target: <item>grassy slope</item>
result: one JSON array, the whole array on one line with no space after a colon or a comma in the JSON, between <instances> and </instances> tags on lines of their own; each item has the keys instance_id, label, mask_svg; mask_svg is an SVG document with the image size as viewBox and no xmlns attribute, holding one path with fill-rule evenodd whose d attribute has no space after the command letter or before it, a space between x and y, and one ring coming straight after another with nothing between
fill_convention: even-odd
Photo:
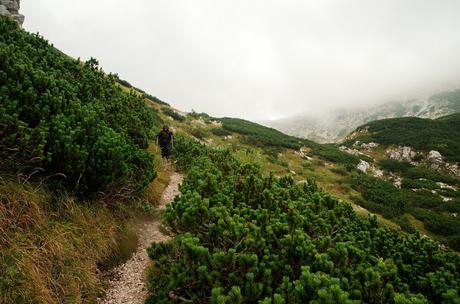
<instances>
[{"instance_id":1,"label":"grassy slope","mask_svg":"<svg viewBox=\"0 0 460 304\"><path fill-rule=\"evenodd\" d=\"M155 216L155 207L159 202L161 194L168 183L172 168L168 166L158 157L156 163L158 177L146 188L144 197L127 204L112 203L110 207L98 202L82 202L68 195L55 195L40 183L22 184L13 179L0 179L0 274L0 303L85 303L93 303L102 290L101 278L97 269L108 269L126 260L136 248L135 230L137 222L149 216ZM156 148L152 148L152 152L157 153Z\"/></svg>"},{"instance_id":2,"label":"grassy slope","mask_svg":"<svg viewBox=\"0 0 460 304\"><path fill-rule=\"evenodd\" d=\"M369 123L360 127L350 135L345 144L351 146L355 141L368 142L377 142L382 145L371 152L365 152L374 159L374 164L383 169L386 177L395 174L402 178L403 184L401 190L394 189L394 197L400 196L405 201L407 206L406 211L400 218L408 223L423 234L452 245L458 250L458 242L460 238L459 234L451 233L449 227L459 225L459 219L452 216L460 209L458 192L446 192L435 182L444 182L458 189L459 179L452 176L428 169L423 164L416 167L407 163L401 163L396 161L388 160L385 155L385 150L389 147L395 145L405 145L413 147L418 151L426 153L431 150L438 150L449 161L458 162L460 158L460 114L454 114L433 120L416 118L412 117L380 120ZM412 189L419 189L416 191L425 191L423 196L416 196ZM453 200L450 202L442 202L445 198Z\"/></svg>"},{"instance_id":3,"label":"grassy slope","mask_svg":"<svg viewBox=\"0 0 460 304\"><path fill-rule=\"evenodd\" d=\"M286 135L276 130L240 119L228 118L215 119L205 114L193 114L187 115L185 120L179 121L161 116L172 126L175 131L187 134L206 144L230 148L238 159L247 162L258 164L266 174L271 173L278 176L290 174L297 182L301 182L308 178L313 178L322 189L338 198L351 203L354 209L364 217L371 213L353 202L362 200L361 194L353 189L347 181L349 173L345 167L354 167L360 159L340 151L333 145L323 145ZM377 215L380 223L396 229L400 229L398 225L391 221ZM298 152L300 147L309 156L310 160L303 158ZM229 132L213 132L224 129ZM152 103L152 107L161 107Z\"/></svg>"}]
</instances>

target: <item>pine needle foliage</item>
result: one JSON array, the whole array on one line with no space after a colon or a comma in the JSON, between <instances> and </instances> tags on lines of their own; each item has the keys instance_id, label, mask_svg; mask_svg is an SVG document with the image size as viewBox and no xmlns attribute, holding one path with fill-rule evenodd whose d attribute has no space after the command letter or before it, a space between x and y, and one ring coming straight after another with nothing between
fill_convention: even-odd
<instances>
[{"instance_id":1,"label":"pine needle foliage","mask_svg":"<svg viewBox=\"0 0 460 304\"><path fill-rule=\"evenodd\" d=\"M22 30L13 22L7 18L0 17L0 164L4 170L28 178L32 175L40 175L70 191L86 196L102 192L107 193L116 189L121 198L142 189L156 176L152 164L152 155L145 151L151 134L151 126L155 124L153 111L146 106L142 98L133 93L123 93L116 83L120 81L115 75L107 75L98 66L97 60L93 59L83 62L71 58L62 53L37 34L31 34Z\"/></svg>"},{"instance_id":2,"label":"pine needle foliage","mask_svg":"<svg viewBox=\"0 0 460 304\"><path fill-rule=\"evenodd\" d=\"M320 191L313 182L298 184L290 177L263 176L258 166L238 162L229 151L213 149L177 136L175 147L179 165L189 172L181 187L181 196L167 207L165 220L178 235L173 240L152 245L147 252L154 261L150 276L151 295L147 303L256 303L260 304L303 303L454 303L459 301L460 256L443 248L435 241L415 235L408 236L378 225L375 216L361 217L354 213L351 207Z\"/></svg>"}]
</instances>

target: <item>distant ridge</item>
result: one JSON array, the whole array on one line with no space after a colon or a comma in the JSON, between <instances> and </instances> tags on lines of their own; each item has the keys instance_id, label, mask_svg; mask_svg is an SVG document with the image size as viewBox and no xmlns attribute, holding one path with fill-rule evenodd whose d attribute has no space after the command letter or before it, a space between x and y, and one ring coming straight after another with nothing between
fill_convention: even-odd
<instances>
[{"instance_id":1,"label":"distant ridge","mask_svg":"<svg viewBox=\"0 0 460 304\"><path fill-rule=\"evenodd\" d=\"M361 110L352 111L344 110L337 110L323 116L313 117L305 114L294 117L271 121L262 122L263 124L274 128L291 135L309 139L322 143L340 142L351 132L359 126L372 121L389 118L410 117L430 118L434 119L451 114L460 112L460 89L457 89L440 93L425 98L416 99L400 102L393 102Z\"/></svg>"}]
</instances>

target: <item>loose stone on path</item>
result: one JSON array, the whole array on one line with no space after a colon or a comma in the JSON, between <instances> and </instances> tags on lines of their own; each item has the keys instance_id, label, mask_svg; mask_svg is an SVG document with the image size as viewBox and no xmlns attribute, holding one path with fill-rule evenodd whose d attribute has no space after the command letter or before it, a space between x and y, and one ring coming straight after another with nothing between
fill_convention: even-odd
<instances>
[{"instance_id":1,"label":"loose stone on path","mask_svg":"<svg viewBox=\"0 0 460 304\"><path fill-rule=\"evenodd\" d=\"M147 298L148 292L145 283L145 271L149 264L149 259L146 250L152 243L166 241L171 237L163 234L160 230L161 221L157 220L153 220L143 225L139 232L139 242L137 250L127 262L119 266L113 270L113 277L110 279L109 284L105 297L98 302L102 304L143 304ZM158 209L165 209L166 205L172 201L179 193L179 186L183 179L183 175L178 173L173 173L170 178L169 186L164 191Z\"/></svg>"}]
</instances>

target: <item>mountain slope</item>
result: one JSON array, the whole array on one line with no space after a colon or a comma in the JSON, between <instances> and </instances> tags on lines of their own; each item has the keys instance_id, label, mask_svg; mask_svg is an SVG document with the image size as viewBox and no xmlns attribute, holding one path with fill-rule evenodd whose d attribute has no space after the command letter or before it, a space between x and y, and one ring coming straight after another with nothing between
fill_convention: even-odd
<instances>
[{"instance_id":1,"label":"mountain slope","mask_svg":"<svg viewBox=\"0 0 460 304\"><path fill-rule=\"evenodd\" d=\"M316 117L305 115L273 121L264 122L265 125L275 128L288 134L321 142L338 142L344 139L346 135L359 126L372 121L389 118L406 117L412 116L416 117L433 119L455 113L460 112L460 90L453 90L434 95L428 98L422 99L416 99L403 102L399 102L389 103L378 106L365 109L352 111L343 109L334 111L328 114Z\"/></svg>"},{"instance_id":2,"label":"mountain slope","mask_svg":"<svg viewBox=\"0 0 460 304\"><path fill-rule=\"evenodd\" d=\"M430 239L422 238L418 234L407 235L380 225L400 227L380 216L369 217L368 212L355 204L372 197L361 194L359 186L347 180L364 177L355 168L363 160L372 161L372 156L347 154L334 145L323 145L293 137L248 121L230 118L216 119L205 114L185 113L111 75L104 74L93 59L83 64L66 56L39 37L23 32L13 23L0 19L0 69L1 115L0 244L0 301L8 303L94 303L101 288L98 272L103 266L114 264L122 251L137 241L124 232L133 213L142 211L142 216L155 209L155 197L159 192L157 184L146 185L155 169L159 174L154 183L161 179L165 164L158 156L152 137L164 121L177 133L175 147L177 165L188 171L182 197L176 198L166 214L169 227L185 233L151 248L150 256L164 257L155 271L164 271L151 286L162 302L183 301L226 303L288 303L309 301L339 303L349 299L354 303L368 302L377 303L439 302L452 303L458 299L459 256ZM444 210L435 214L435 228L450 228L448 238L455 232L456 222L447 220ZM44 167L21 174L32 159ZM67 179L56 169L64 168L71 181L61 183L53 178ZM434 214L418 208L418 216L428 218ZM90 184L91 178L103 179L101 184ZM394 199L392 206L401 207L400 200ZM16 159L23 152L27 157ZM93 194L88 197L77 193Z\"/></svg>"},{"instance_id":3,"label":"mountain slope","mask_svg":"<svg viewBox=\"0 0 460 304\"><path fill-rule=\"evenodd\" d=\"M418 150L428 152L431 150L437 150L449 161L460 162L460 113L451 115L432 120L413 117L388 119L375 121L361 126L347 137L346 143L351 144L357 140L365 143L372 142L376 142L385 145L393 145L410 146Z\"/></svg>"},{"instance_id":4,"label":"mountain slope","mask_svg":"<svg viewBox=\"0 0 460 304\"><path fill-rule=\"evenodd\" d=\"M456 250L460 250L460 219L458 215L460 211L460 173L459 169L460 153L460 114L454 114L433 120L412 117L387 119L375 121L359 127L348 136L341 149L353 155L366 156L371 158L371 162L361 161L358 168L362 173L352 175L349 181L354 189L361 193L363 199L359 204L396 222L409 232L415 228L449 245Z\"/></svg>"}]
</instances>

